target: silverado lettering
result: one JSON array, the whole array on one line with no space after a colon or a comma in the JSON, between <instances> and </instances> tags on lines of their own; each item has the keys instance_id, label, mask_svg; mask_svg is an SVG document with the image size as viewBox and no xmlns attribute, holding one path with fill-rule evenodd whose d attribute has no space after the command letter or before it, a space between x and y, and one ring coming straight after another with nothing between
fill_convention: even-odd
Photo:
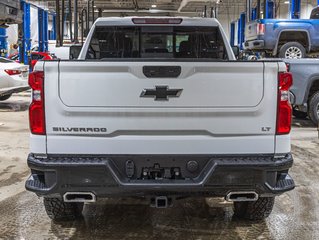
<instances>
[{"instance_id":1,"label":"silverado lettering","mask_svg":"<svg viewBox=\"0 0 319 240\"><path fill-rule=\"evenodd\" d=\"M66 128L62 127L53 127L53 131L56 132L83 132L87 133L91 132L98 133L100 132L103 133L107 132L107 128L77 128L71 127L73 128L64 127Z\"/></svg>"}]
</instances>

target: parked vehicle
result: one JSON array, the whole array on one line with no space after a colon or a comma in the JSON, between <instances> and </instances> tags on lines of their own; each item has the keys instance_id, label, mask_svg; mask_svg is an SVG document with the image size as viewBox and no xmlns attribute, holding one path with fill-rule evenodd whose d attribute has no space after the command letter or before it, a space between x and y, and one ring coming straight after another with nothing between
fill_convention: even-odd
<instances>
[{"instance_id":1,"label":"parked vehicle","mask_svg":"<svg viewBox=\"0 0 319 240\"><path fill-rule=\"evenodd\" d=\"M293 161L290 151L291 108L288 91L292 83L291 74L286 72L286 64L281 61L237 62L219 21L209 18L128 18L100 18L94 24L83 47L78 60L42 61L37 63L29 81L33 91L33 100L30 107L31 153L27 160L32 173L26 184L26 188L44 198L44 203L48 216L55 220L76 218L83 210L83 203L92 202L104 197L144 197L150 200L151 206L161 208L170 207L174 200L185 197L222 197L233 202L236 216L253 220L265 218L271 213L276 196L294 188L294 182L288 173Z\"/></svg>"},{"instance_id":2,"label":"parked vehicle","mask_svg":"<svg viewBox=\"0 0 319 240\"><path fill-rule=\"evenodd\" d=\"M21 92L29 89L28 80L29 73L28 66L22 65L10 60L0 57L0 101L3 101L9 99L12 94L15 93Z\"/></svg>"},{"instance_id":3,"label":"parked vehicle","mask_svg":"<svg viewBox=\"0 0 319 240\"><path fill-rule=\"evenodd\" d=\"M316 10L314 10L312 15L313 19L261 19L251 22L246 26L245 37L246 38L245 47L247 50L260 51L264 51L274 57L293 59L305 58L308 54L319 54L319 21L316 17Z\"/></svg>"},{"instance_id":4,"label":"parked vehicle","mask_svg":"<svg viewBox=\"0 0 319 240\"><path fill-rule=\"evenodd\" d=\"M319 59L301 59L299 60L285 60L289 66L289 71L293 74L294 82L293 86L291 87L292 97L292 103L294 107L294 113L295 117L300 118L305 118L308 116L316 127L319 123Z\"/></svg>"},{"instance_id":5,"label":"parked vehicle","mask_svg":"<svg viewBox=\"0 0 319 240\"><path fill-rule=\"evenodd\" d=\"M56 56L53 54L45 52L32 52L31 55L30 59L30 63L31 69L33 69L36 63L40 60L51 60L56 59ZM13 60L17 62L19 62L19 55L20 54L16 53L10 56L9 55L9 59Z\"/></svg>"}]
</instances>

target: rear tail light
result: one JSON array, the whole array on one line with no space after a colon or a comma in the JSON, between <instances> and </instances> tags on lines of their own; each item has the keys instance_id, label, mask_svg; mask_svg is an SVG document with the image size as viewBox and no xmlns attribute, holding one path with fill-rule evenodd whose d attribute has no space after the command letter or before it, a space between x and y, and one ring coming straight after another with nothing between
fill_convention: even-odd
<instances>
[{"instance_id":1,"label":"rear tail light","mask_svg":"<svg viewBox=\"0 0 319 240\"><path fill-rule=\"evenodd\" d=\"M16 70L8 69L6 70L4 70L7 74L11 76L14 75L18 75L22 73L20 70Z\"/></svg>"},{"instance_id":2,"label":"rear tail light","mask_svg":"<svg viewBox=\"0 0 319 240\"><path fill-rule=\"evenodd\" d=\"M35 71L35 72L29 74L29 84L32 89L32 102L29 108L29 113L30 129L32 134L41 135L46 135L45 122L44 100L44 72L39 71Z\"/></svg>"},{"instance_id":3,"label":"rear tail light","mask_svg":"<svg viewBox=\"0 0 319 240\"><path fill-rule=\"evenodd\" d=\"M265 33L265 24L259 23L258 22L257 29L257 35L264 35Z\"/></svg>"},{"instance_id":4,"label":"rear tail light","mask_svg":"<svg viewBox=\"0 0 319 240\"><path fill-rule=\"evenodd\" d=\"M293 83L292 73L284 72L286 73L279 73L278 94L278 99L277 120L277 125L276 134L279 135L289 134L291 129L292 113L292 107L289 100L289 90Z\"/></svg>"},{"instance_id":5,"label":"rear tail light","mask_svg":"<svg viewBox=\"0 0 319 240\"><path fill-rule=\"evenodd\" d=\"M181 24L183 20L182 18L133 18L132 20L134 24Z\"/></svg>"}]
</instances>

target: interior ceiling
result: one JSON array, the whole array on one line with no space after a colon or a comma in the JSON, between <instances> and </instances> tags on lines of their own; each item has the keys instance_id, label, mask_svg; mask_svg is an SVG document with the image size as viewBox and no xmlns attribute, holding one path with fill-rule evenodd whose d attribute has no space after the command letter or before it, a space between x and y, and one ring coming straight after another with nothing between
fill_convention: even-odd
<instances>
[{"instance_id":1,"label":"interior ceiling","mask_svg":"<svg viewBox=\"0 0 319 240\"><path fill-rule=\"evenodd\" d=\"M196 0L192 1L186 0L94 0L94 5L97 12L99 8L104 11L103 15L106 16L110 14L116 14L121 15L125 14L129 15L143 13L143 14L147 13L157 15L181 15L185 14L197 16L203 14L206 5L209 15L212 7L218 7L219 14L226 13L230 10L235 11L244 11L246 2L245 0L216 0L204 1ZM40 1L30 0L28 1L53 11L55 10L56 0L46 0ZM83 7L87 7L87 0L78 0L79 9L82 9ZM65 0L65 4L68 5L69 0ZM73 9L74 0L71 0ZM156 8L152 7L152 5L156 5ZM150 8L152 10L149 12ZM219 3L215 3L218 1Z\"/></svg>"},{"instance_id":2,"label":"interior ceiling","mask_svg":"<svg viewBox=\"0 0 319 240\"><path fill-rule=\"evenodd\" d=\"M245 10L246 4L246 0L211 0L207 1L199 0L94 0L95 12L99 9L103 9L103 16L110 16L141 15L183 15L202 16L204 12L205 6L206 6L208 16L210 16L212 7L217 8L218 14L229 15L238 15ZM28 1L53 11L55 10L56 0L30 0ZM78 0L79 9L86 8L88 4L88 0ZM276 0L277 3L285 4L286 0ZM258 0L252 0L252 5L255 6ZM68 4L69 0L65 0L66 9ZM72 3L72 9L75 0L70 0ZM91 4L93 0L89 0ZM311 0L307 0L307 2L311 2ZM152 7L152 5L156 5L156 7Z\"/></svg>"}]
</instances>

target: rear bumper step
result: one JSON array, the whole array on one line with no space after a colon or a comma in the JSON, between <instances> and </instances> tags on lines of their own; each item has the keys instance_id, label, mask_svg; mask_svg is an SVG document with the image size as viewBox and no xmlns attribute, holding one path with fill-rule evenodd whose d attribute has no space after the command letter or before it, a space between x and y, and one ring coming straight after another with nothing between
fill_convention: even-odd
<instances>
[{"instance_id":1,"label":"rear bumper step","mask_svg":"<svg viewBox=\"0 0 319 240\"><path fill-rule=\"evenodd\" d=\"M208 156L190 156L193 161L189 161L189 156L173 156L175 163L170 162L171 156L98 156L94 157L76 156L49 156L45 158L37 158L31 153L28 158L28 164L31 169L31 175L26 183L26 189L42 196L62 196L69 192L88 192L97 197L138 196L215 196L224 197L233 192L253 192L261 196L278 195L284 192L291 190L295 187L294 182L287 172L294 162L290 153L281 159L276 159L271 156L220 156L216 157ZM151 170L146 163L153 162L153 158L156 163L153 172L144 179L143 175L145 169ZM136 164L129 164L129 171L127 171L124 159L128 159ZM163 175L156 175L162 169ZM169 162L172 168L165 167ZM193 171L198 170L189 174L187 170ZM194 162L199 165L194 168ZM189 162L193 164L188 168Z\"/></svg>"}]
</instances>

